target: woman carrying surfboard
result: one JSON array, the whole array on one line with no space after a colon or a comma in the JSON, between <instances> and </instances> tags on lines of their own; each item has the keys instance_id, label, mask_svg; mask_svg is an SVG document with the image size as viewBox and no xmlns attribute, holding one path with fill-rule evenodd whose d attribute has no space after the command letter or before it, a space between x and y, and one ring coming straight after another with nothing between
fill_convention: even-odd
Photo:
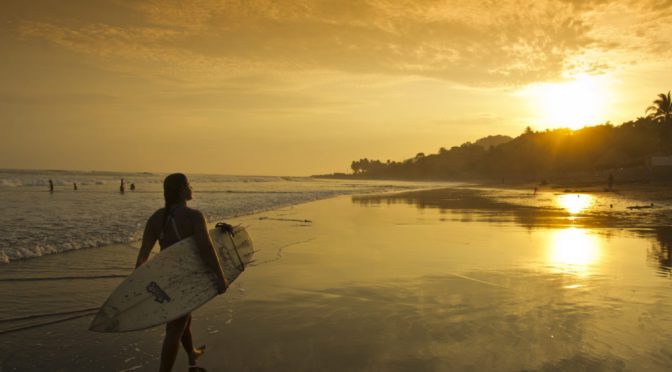
<instances>
[{"instance_id":1,"label":"woman carrying surfboard","mask_svg":"<svg viewBox=\"0 0 672 372\"><path fill-rule=\"evenodd\" d=\"M162 250L187 237L193 237L203 260L207 266L211 268L218 278L218 290L220 294L225 292L228 285L211 238L208 232L207 223L202 213L187 206L187 201L192 199L192 190L187 178L184 174L176 173L166 177L164 181L164 191L165 207L158 210L148 219L144 232L141 247L137 259L136 268L146 262L154 245L158 241ZM191 371L205 371L195 366L196 361L204 352L205 346L194 348L191 331L191 313L166 323L166 332L162 348L161 357L160 371L170 371L173 366L181 343L188 356Z\"/></svg>"}]
</instances>

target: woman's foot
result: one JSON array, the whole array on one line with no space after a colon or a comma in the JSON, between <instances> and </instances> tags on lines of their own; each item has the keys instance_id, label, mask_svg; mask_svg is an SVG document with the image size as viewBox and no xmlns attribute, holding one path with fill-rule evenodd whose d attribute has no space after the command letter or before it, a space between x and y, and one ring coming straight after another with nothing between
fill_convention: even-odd
<instances>
[{"instance_id":1,"label":"woman's foot","mask_svg":"<svg viewBox=\"0 0 672 372\"><path fill-rule=\"evenodd\" d=\"M194 366L196 365L196 361L204 354L206 347L207 346L203 345L201 347L195 348L189 356L189 364L190 366Z\"/></svg>"}]
</instances>

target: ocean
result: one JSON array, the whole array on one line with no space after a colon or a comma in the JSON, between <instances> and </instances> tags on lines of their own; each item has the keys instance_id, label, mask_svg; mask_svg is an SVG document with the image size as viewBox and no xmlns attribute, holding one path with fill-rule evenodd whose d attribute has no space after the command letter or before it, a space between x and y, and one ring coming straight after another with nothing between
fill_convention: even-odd
<instances>
[{"instance_id":1,"label":"ocean","mask_svg":"<svg viewBox=\"0 0 672 372\"><path fill-rule=\"evenodd\" d=\"M145 222L152 213L163 205L162 182L166 174L145 172L139 173L62 171L56 170L41 171L31 170L0 170L0 264L14 261L86 248L101 247L114 244L126 244L138 241L141 237ZM189 175L195 195L188 205L202 211L210 223L267 210L335 196L357 193L370 193L426 187L431 184L402 182L354 181L331 180L300 177L201 175ZM121 194L119 186L123 177L126 191ZM49 179L54 183L54 192L49 192ZM135 185L135 190L130 190L130 184ZM75 192L74 183L78 186Z\"/></svg>"}]
</instances>

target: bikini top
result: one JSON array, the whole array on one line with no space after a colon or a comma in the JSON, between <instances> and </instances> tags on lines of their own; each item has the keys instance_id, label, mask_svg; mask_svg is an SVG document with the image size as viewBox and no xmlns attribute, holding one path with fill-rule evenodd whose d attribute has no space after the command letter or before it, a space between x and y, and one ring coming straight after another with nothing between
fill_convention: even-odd
<instances>
[{"instance_id":1,"label":"bikini top","mask_svg":"<svg viewBox=\"0 0 672 372\"><path fill-rule=\"evenodd\" d=\"M168 215L159 235L159 243L161 250L162 250L183 239L182 238L177 228L176 222L173 217L173 212L176 206L172 206L169 210L167 210ZM172 225L173 231L177 240L173 239L165 239L165 231L166 227L169 223Z\"/></svg>"}]
</instances>

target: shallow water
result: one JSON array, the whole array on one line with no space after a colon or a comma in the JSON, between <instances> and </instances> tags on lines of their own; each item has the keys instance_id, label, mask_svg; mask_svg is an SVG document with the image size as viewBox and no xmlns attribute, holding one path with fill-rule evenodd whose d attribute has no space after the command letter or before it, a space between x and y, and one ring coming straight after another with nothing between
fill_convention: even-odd
<instances>
[{"instance_id":1,"label":"shallow water","mask_svg":"<svg viewBox=\"0 0 672 372\"><path fill-rule=\"evenodd\" d=\"M227 292L194 313L194 333L199 343L207 343L210 351L201 362L211 370L256 371L443 371L462 370L665 371L672 367L672 301L669 260L672 234L668 225L649 225L651 210L643 219L632 213L625 218L591 210L573 212L559 207L554 195L545 195L541 206L511 202L511 190L493 196L491 191L454 190L378 196L338 197L239 219L249 227L258 249L257 261ZM93 334L86 331L90 316L0 336L0 354L3 370L156 370L162 328L122 335ZM20 284L25 297L16 301L25 304L39 297L39 307L48 307L66 297L69 304L85 307L102 300L120 278L89 279L84 286L75 279L46 286L40 282L0 283L0 287ZM123 270L98 271L96 261L104 260L110 268L132 261L136 252L124 245L22 261L21 272L60 274L57 268L66 260L74 265L72 275L123 274ZM664 210L652 221L664 221ZM185 364L184 356L178 356L177 366ZM28 352L25 345L36 345Z\"/></svg>"}]
</instances>

